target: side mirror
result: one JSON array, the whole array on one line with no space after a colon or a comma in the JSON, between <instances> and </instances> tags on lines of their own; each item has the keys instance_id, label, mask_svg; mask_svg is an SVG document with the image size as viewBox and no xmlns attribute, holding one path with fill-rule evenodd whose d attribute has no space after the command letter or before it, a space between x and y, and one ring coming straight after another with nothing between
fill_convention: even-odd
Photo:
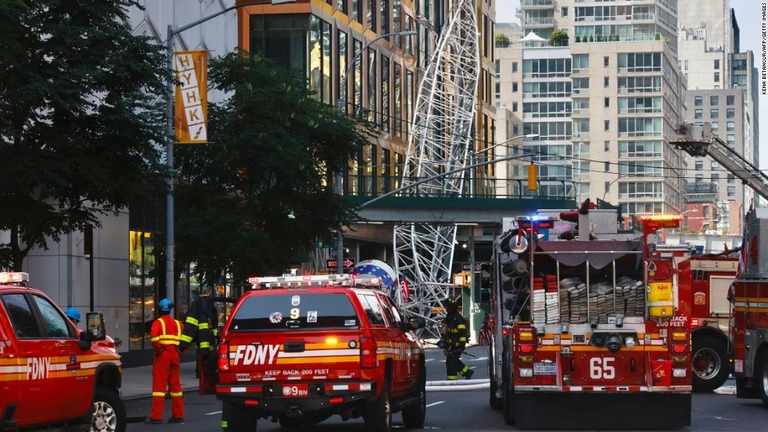
<instances>
[{"instance_id":1,"label":"side mirror","mask_svg":"<svg viewBox=\"0 0 768 432\"><path fill-rule=\"evenodd\" d=\"M86 321L87 325L86 332L86 338L89 342L105 340L106 338L104 318L102 313L98 312L88 312L86 315Z\"/></svg>"},{"instance_id":2,"label":"side mirror","mask_svg":"<svg viewBox=\"0 0 768 432\"><path fill-rule=\"evenodd\" d=\"M413 316L406 322L401 323L400 327L402 331L409 331L418 329L423 328L427 325L423 317L419 317Z\"/></svg>"}]
</instances>

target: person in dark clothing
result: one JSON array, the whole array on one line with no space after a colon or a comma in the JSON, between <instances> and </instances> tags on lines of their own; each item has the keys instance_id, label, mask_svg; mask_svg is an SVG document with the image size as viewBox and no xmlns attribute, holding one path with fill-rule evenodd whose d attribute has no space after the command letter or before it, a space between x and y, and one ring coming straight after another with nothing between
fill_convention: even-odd
<instances>
[{"instance_id":1,"label":"person in dark clothing","mask_svg":"<svg viewBox=\"0 0 768 432\"><path fill-rule=\"evenodd\" d=\"M204 290L199 298L192 302L186 316L180 343L180 351L184 352L192 345L197 346L197 369L199 381L199 394L214 394L217 381L217 338L218 312L215 306L215 301L211 296L209 290Z\"/></svg>"},{"instance_id":2,"label":"person in dark clothing","mask_svg":"<svg viewBox=\"0 0 768 432\"><path fill-rule=\"evenodd\" d=\"M445 305L446 311L446 317L444 323L444 332L441 339L441 343L446 359L447 380L457 380L459 373L467 379L470 379L475 372L462 362L460 358L465 349L469 337L469 333L466 320L458 311L458 305L456 301L449 298Z\"/></svg>"}]
</instances>

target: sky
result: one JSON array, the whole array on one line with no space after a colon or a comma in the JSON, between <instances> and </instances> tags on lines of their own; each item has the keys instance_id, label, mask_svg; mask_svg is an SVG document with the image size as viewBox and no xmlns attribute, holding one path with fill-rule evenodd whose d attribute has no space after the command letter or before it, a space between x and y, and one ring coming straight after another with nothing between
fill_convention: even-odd
<instances>
[{"instance_id":1,"label":"sky","mask_svg":"<svg viewBox=\"0 0 768 432\"><path fill-rule=\"evenodd\" d=\"M764 41L761 30L763 24L762 9L763 1L751 0L730 0L730 6L734 9L740 30L740 48L741 52L749 50L753 51L755 62L758 74L758 85L763 86L767 82L759 76L763 73L762 61L765 55L762 51L762 45ZM758 90L760 95L759 108L759 122L761 126L760 135L760 169L765 172L768 168L768 95L763 94ZM502 23L519 22L513 12L520 7L520 0L496 0L496 22ZM680 2L697 0L677 0Z\"/></svg>"}]
</instances>

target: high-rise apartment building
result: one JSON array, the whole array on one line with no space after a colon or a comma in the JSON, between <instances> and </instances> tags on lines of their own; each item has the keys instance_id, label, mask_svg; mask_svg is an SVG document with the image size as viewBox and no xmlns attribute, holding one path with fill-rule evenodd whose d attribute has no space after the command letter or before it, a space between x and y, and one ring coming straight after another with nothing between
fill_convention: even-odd
<instances>
[{"instance_id":1,"label":"high-rise apartment building","mask_svg":"<svg viewBox=\"0 0 768 432\"><path fill-rule=\"evenodd\" d=\"M547 41L547 46L536 46L530 42L517 43L506 49L522 51L520 56L500 54L502 75L516 58L520 58L520 81L502 82L499 97L508 108L518 102L521 113L523 133L539 134L537 138L525 138L524 147L539 153L541 160L540 177L554 185L559 182L567 187L571 182L577 199L604 199L620 206L625 216L652 213L679 212L683 207L685 161L680 151L669 146L682 117L685 84L677 63L677 0L622 1L522 0L520 14L525 39L532 40L534 35ZM513 93L506 99L506 91Z\"/></svg>"},{"instance_id":2,"label":"high-rise apartment building","mask_svg":"<svg viewBox=\"0 0 768 432\"><path fill-rule=\"evenodd\" d=\"M685 122L709 122L712 126L712 131L739 155L757 165L757 155L759 131L757 120L757 87L752 52L739 53L740 32L734 11L730 8L728 0L704 0L699 2L680 2L679 42L680 50L680 67L688 82ZM687 191L710 190L715 202L699 203L696 194L688 194L689 200L687 210L688 226L696 226L703 232L737 235L741 233L741 222L744 214L755 197L753 191L736 179L734 174L726 171L715 161L708 157L688 157Z\"/></svg>"}]
</instances>

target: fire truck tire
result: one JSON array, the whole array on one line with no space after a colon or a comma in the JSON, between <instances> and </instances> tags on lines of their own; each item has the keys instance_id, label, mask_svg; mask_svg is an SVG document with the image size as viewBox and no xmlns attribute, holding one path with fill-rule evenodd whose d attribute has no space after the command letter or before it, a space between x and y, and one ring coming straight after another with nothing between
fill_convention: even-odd
<instances>
[{"instance_id":1,"label":"fire truck tire","mask_svg":"<svg viewBox=\"0 0 768 432\"><path fill-rule=\"evenodd\" d=\"M92 415L89 422L91 425L90 432L124 432L126 429L126 424L127 420L125 407L117 391L103 386L99 386L95 388Z\"/></svg>"},{"instance_id":2,"label":"fire truck tire","mask_svg":"<svg viewBox=\"0 0 768 432\"><path fill-rule=\"evenodd\" d=\"M693 391L698 392L710 392L722 386L727 380L729 376L729 366L727 358L727 346L726 341L712 335L703 335L699 336L694 336L692 366L693 371L692 378Z\"/></svg>"},{"instance_id":3,"label":"fire truck tire","mask_svg":"<svg viewBox=\"0 0 768 432\"><path fill-rule=\"evenodd\" d=\"M364 416L364 421L367 431L374 432L390 432L391 428L392 408L389 394L390 392L390 384L385 379L381 395L373 402L366 406Z\"/></svg>"},{"instance_id":4,"label":"fire truck tire","mask_svg":"<svg viewBox=\"0 0 768 432\"><path fill-rule=\"evenodd\" d=\"M760 394L762 401L764 407L768 408L768 355L764 351L761 365L761 369L759 375L759 388Z\"/></svg>"},{"instance_id":5,"label":"fire truck tire","mask_svg":"<svg viewBox=\"0 0 768 432\"><path fill-rule=\"evenodd\" d=\"M426 370L422 368L417 391L418 402L402 409L402 416L405 426L409 428L423 427L426 415Z\"/></svg>"},{"instance_id":6,"label":"fire truck tire","mask_svg":"<svg viewBox=\"0 0 768 432\"><path fill-rule=\"evenodd\" d=\"M495 410L502 409L503 399L496 396L496 393L498 389L498 386L494 378L491 378L490 382L489 403L490 407Z\"/></svg>"},{"instance_id":7,"label":"fire truck tire","mask_svg":"<svg viewBox=\"0 0 768 432\"><path fill-rule=\"evenodd\" d=\"M257 423L258 417L254 411L244 406L228 402L223 402L222 407L222 429L226 432L255 432L257 429Z\"/></svg>"},{"instance_id":8,"label":"fire truck tire","mask_svg":"<svg viewBox=\"0 0 768 432\"><path fill-rule=\"evenodd\" d=\"M506 424L511 425L515 425L515 417L514 394L514 389L508 388L504 391L503 404L503 417Z\"/></svg>"}]
</instances>

